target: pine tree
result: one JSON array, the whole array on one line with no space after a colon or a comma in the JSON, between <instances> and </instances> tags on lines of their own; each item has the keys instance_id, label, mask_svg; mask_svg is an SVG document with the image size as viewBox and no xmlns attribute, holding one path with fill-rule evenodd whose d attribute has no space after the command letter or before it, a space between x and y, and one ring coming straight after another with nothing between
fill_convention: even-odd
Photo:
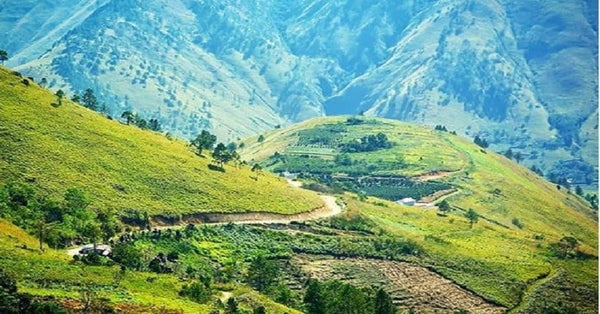
<instances>
[{"instance_id":1,"label":"pine tree","mask_svg":"<svg viewBox=\"0 0 600 314\"><path fill-rule=\"evenodd\" d=\"M471 229L473 226L473 224L477 222L479 218L479 216L473 209L469 209L465 215L465 217L469 220Z\"/></svg>"},{"instance_id":2,"label":"pine tree","mask_svg":"<svg viewBox=\"0 0 600 314\"><path fill-rule=\"evenodd\" d=\"M232 155L228 150L226 146L222 143L219 143L215 148L212 154L212 157L219 163L222 169L224 164L232 159Z\"/></svg>"},{"instance_id":3,"label":"pine tree","mask_svg":"<svg viewBox=\"0 0 600 314\"><path fill-rule=\"evenodd\" d=\"M389 294L384 290L381 288L377 291L375 299L375 313L378 314L394 314L396 313L396 309Z\"/></svg>"},{"instance_id":4,"label":"pine tree","mask_svg":"<svg viewBox=\"0 0 600 314\"><path fill-rule=\"evenodd\" d=\"M325 307L326 303L319 282L313 279L310 279L307 287L303 301L304 301L307 314L325 314Z\"/></svg>"},{"instance_id":5,"label":"pine tree","mask_svg":"<svg viewBox=\"0 0 600 314\"><path fill-rule=\"evenodd\" d=\"M134 121L135 115L133 112L129 111L126 111L121 114L121 118L125 119L128 126L130 124Z\"/></svg>"},{"instance_id":6,"label":"pine tree","mask_svg":"<svg viewBox=\"0 0 600 314\"><path fill-rule=\"evenodd\" d=\"M86 89L81 97L81 101L83 106L90 109L94 111L98 109L98 102L94 94L92 89L88 88L89 89Z\"/></svg>"},{"instance_id":7,"label":"pine tree","mask_svg":"<svg viewBox=\"0 0 600 314\"><path fill-rule=\"evenodd\" d=\"M3 50L0 50L0 63L1 61L3 65L5 61L8 60L8 55L7 51Z\"/></svg>"},{"instance_id":8,"label":"pine tree","mask_svg":"<svg viewBox=\"0 0 600 314\"><path fill-rule=\"evenodd\" d=\"M196 136L190 143L192 146L196 148L196 154L201 157L203 149L212 149L217 139L217 137L209 132L205 130L203 130L200 135Z\"/></svg>"}]
</instances>

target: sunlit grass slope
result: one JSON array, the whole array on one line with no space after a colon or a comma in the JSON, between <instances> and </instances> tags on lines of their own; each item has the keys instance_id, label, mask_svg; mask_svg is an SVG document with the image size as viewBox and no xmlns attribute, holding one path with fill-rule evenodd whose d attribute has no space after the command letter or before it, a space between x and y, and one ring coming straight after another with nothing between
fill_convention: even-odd
<instances>
[{"instance_id":1,"label":"sunlit grass slope","mask_svg":"<svg viewBox=\"0 0 600 314\"><path fill-rule=\"evenodd\" d=\"M400 156L408 166L395 172L399 174L415 175L437 171L454 171L462 169L466 164L465 157L460 150L447 145L443 139L435 136L433 131L425 128L393 120L371 119L361 124L348 127L348 132L344 135L345 140L358 139L366 135L373 135L379 132L386 134L390 141L398 144L389 149L376 151L352 154L353 159L366 161L372 163L396 161ZM314 152L323 154L324 150L315 147L303 148L297 146L298 138L298 132L329 124L344 123L348 117L326 117L308 120L283 129L272 130L263 134L265 141L259 142L257 136L244 140L244 148L241 152L243 158L249 160L264 160L276 152L283 153L299 154L306 153L310 154ZM332 152L330 157L338 153Z\"/></svg>"},{"instance_id":2,"label":"sunlit grass slope","mask_svg":"<svg viewBox=\"0 0 600 314\"><path fill-rule=\"evenodd\" d=\"M350 212L345 215L359 214L371 219L385 232L413 239L423 245L430 259L425 263L430 263L436 270L489 299L516 310L531 311L545 303L552 304L576 300L572 295L578 291L583 295L597 295L597 248L598 242L597 213L590 208L588 203L576 195L547 181L526 168L498 154L475 145L470 140L445 132L436 131L391 120L362 118L372 122L347 129L357 138L383 131L396 145L390 149L367 153L350 154L353 159L370 158L372 162L402 156L408 165L394 172L409 176L416 176L439 171L451 172L437 179L453 185L458 191L446 199L453 209L447 217L438 215L436 210L402 206L391 202L371 198L362 202L351 196L343 196ZM265 140L259 143L256 138L246 140L242 156L263 161L276 151L284 153L291 149L298 150L297 135L299 131L329 124L344 123L348 117L315 119L283 129L264 133ZM559 259L551 253L550 245L569 235L578 238L579 250L590 255L583 259ZM482 216L472 229L463 214L470 208ZM591 306L575 302L577 306L589 310L595 307L595 301ZM512 223L516 218L522 225L522 229ZM566 290L555 289L561 285Z\"/></svg>"},{"instance_id":3,"label":"sunlit grass slope","mask_svg":"<svg viewBox=\"0 0 600 314\"><path fill-rule=\"evenodd\" d=\"M92 207L101 208L111 208L121 212L130 209L146 211L150 214L175 215L202 212L239 212L262 211L282 213L296 213L313 209L322 205L317 195L307 191L300 191L287 185L285 181L272 175L262 174L256 180L248 165L239 169L233 165L225 165L226 172L209 170L210 154L205 152L206 157L197 157L183 141L170 139L160 134L142 130L105 117L66 100L59 108L51 106L58 101L49 91L32 83L28 86L22 83L21 78L0 67L0 185L10 180L27 182L51 196L58 198L69 188L74 187L82 189L93 198Z\"/></svg>"}]
</instances>

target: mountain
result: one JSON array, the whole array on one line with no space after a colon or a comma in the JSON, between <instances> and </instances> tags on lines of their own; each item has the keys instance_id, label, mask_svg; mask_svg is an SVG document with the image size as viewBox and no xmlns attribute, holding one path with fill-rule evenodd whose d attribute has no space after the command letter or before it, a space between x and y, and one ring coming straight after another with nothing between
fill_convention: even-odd
<instances>
[{"instance_id":1,"label":"mountain","mask_svg":"<svg viewBox=\"0 0 600 314\"><path fill-rule=\"evenodd\" d=\"M49 87L76 93L90 86L115 116L129 109L159 119L169 131L183 138L190 138L203 129L210 129L226 142L279 126L326 114L363 114L410 121L431 126L442 124L463 135L484 137L497 152L511 149L523 154L525 164L543 169L549 176L592 188L597 185L598 118L597 79L597 28L598 6L596 1L572 0L567 1L459 0L438 1L414 0L398 3L390 0L359 4L347 0L257 1L222 0L192 1L59 0L55 1L7 1L0 10L0 32L6 35L3 44L11 55L8 65L37 78L47 77Z\"/></svg>"},{"instance_id":2,"label":"mountain","mask_svg":"<svg viewBox=\"0 0 600 314\"><path fill-rule=\"evenodd\" d=\"M150 216L175 218L198 213L221 212L271 212L287 214L308 211L323 204L316 195L290 187L284 180L265 174L256 179L249 166L225 165L225 171L220 171L211 161L210 152L205 151L203 156L197 156L187 144L179 140L113 120L66 100L56 107L57 97L34 83L24 84L22 80L28 81L2 68L0 72L0 103L0 176L2 185L12 182L30 184L38 191L52 198L60 197L70 188L80 188L93 197L91 206L96 209L107 209L115 212L121 217L128 216L130 211L145 212Z\"/></svg>"},{"instance_id":3,"label":"mountain","mask_svg":"<svg viewBox=\"0 0 600 314\"><path fill-rule=\"evenodd\" d=\"M340 217L325 224L345 230L358 230L364 232L381 229L378 233L413 239L422 246L428 257L420 262L489 300L493 301L516 313L549 313L551 305L579 308L577 312L595 312L584 304L585 298L574 297L578 290L591 297L597 293L597 210L582 198L552 183L504 156L477 146L470 140L443 130L435 130L388 119L347 117L315 118L286 128L264 132L260 143L255 136L246 140L240 153L245 159L258 161L275 172L288 171L307 181L307 188L327 192L354 192L341 196L348 210ZM589 259L568 260L559 258L549 251L566 236L577 237L582 250L589 253ZM478 221L470 226L466 217L471 212L477 213ZM351 278L360 278L353 271L347 272ZM399 299L411 298L400 293L396 295ZM413 200L399 201L410 196Z\"/></svg>"},{"instance_id":4,"label":"mountain","mask_svg":"<svg viewBox=\"0 0 600 314\"><path fill-rule=\"evenodd\" d=\"M226 163L222 169L205 156L197 156L185 142L114 119L57 96L17 72L0 67L0 247L1 310L8 313L40 303L79 312L87 308L135 313L164 312L204 313L238 306L248 312L263 306L270 313L294 313L307 307L307 282L322 285L320 290L332 313L351 308L372 314L375 296L383 294L387 306L416 312L502 312L507 309L519 313L559 311L595 312L597 301L597 214L582 197L549 182L523 166L452 133L386 119L347 116L320 118L266 132L237 142L241 154L252 164L258 161L267 169L300 174L303 190L265 171L252 171L248 164ZM259 212L287 214L305 212L322 205L323 197L339 209L334 217L304 216L296 222L260 218ZM251 212L249 224L205 224L203 217L217 212L225 218ZM109 243L113 249L109 256L77 255L83 243ZM403 205L389 200L410 196L420 201L416 206ZM319 197L313 190L333 194Z\"/></svg>"}]
</instances>

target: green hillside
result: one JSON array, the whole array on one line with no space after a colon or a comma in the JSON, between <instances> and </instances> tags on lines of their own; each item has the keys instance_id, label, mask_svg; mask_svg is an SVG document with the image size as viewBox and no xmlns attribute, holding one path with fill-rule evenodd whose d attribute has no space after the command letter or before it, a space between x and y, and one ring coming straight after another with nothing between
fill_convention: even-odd
<instances>
[{"instance_id":1,"label":"green hillside","mask_svg":"<svg viewBox=\"0 0 600 314\"><path fill-rule=\"evenodd\" d=\"M578 293L595 300L597 296L597 212L582 198L564 188L548 182L528 169L494 152L485 150L468 140L447 132L432 130L395 121L360 117L360 122L344 117L314 119L285 129L271 131L262 135L264 141L258 141L256 136L243 142L242 158L259 161L271 170L301 173L309 187L334 191L349 190L370 195L362 201L350 195L343 196L349 210L344 216L351 221L356 215L368 219L384 232L413 239L423 246L429 257L422 262L485 297L516 311L539 309L541 305L567 309L567 305L590 311L591 307L574 295ZM344 153L350 143L358 143L362 137L384 133L393 145L372 151ZM372 195L395 200L412 194L417 199L436 203L444 199L451 208L446 214L433 206L411 207L376 198ZM578 240L577 256L557 257L556 249L564 236L573 236ZM465 214L470 208L480 216L471 229ZM424 194L437 191L442 198ZM413 190L424 190L420 194Z\"/></svg>"},{"instance_id":2,"label":"green hillside","mask_svg":"<svg viewBox=\"0 0 600 314\"><path fill-rule=\"evenodd\" d=\"M180 275L170 274L159 274L148 272L124 270L116 266L93 266L80 263L73 263L72 259L62 251L48 249L41 254L36 248L37 240L12 224L0 219L0 269L17 281L19 293L27 293L42 300L56 302L73 313L77 313L83 309L86 298L93 300L93 305L89 311L96 314L101 305L111 308L119 313L208 313L223 306L213 302L200 304L180 295L179 292L184 285L194 282L193 278L182 279ZM240 307L251 309L258 304L263 304L269 313L300 313L277 303L245 286L230 284L220 285L213 285L213 300L225 293L240 300ZM3 303L6 299L0 299L0 309Z\"/></svg>"},{"instance_id":3,"label":"green hillside","mask_svg":"<svg viewBox=\"0 0 600 314\"><path fill-rule=\"evenodd\" d=\"M268 174L255 175L248 166L225 165L225 173L208 169L211 160L209 152L205 152L206 157L199 157L182 141L168 138L163 135L115 121L66 100L58 107L50 105L57 102L56 96L33 83L26 86L20 77L5 69L0 69L0 179L0 186L9 181L22 182L33 185L41 194L59 199L68 188L78 188L92 197L92 209L110 209L121 214L131 210L157 215L176 217L180 215L207 212L247 212L262 211L288 214L309 211L323 204L316 194L290 187L284 180Z\"/></svg>"}]
</instances>

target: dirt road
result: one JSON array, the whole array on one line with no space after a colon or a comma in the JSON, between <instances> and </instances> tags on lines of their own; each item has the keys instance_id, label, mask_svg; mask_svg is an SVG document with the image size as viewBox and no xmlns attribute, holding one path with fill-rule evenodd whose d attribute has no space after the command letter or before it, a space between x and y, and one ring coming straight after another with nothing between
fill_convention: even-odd
<instances>
[{"instance_id":1,"label":"dirt road","mask_svg":"<svg viewBox=\"0 0 600 314\"><path fill-rule=\"evenodd\" d=\"M335 197L330 195L319 195L324 202L323 206L317 208L311 211L290 215L265 212L235 213L202 213L190 215L183 219L181 224L175 225L153 225L151 229L160 229L158 230L182 228L186 226L190 223L196 223L216 225L232 223L237 224L288 224L292 222L299 222L330 217L340 214L343 210L342 206L338 204ZM72 256L76 255L84 246L80 246L68 250L67 253ZM300 189L302 183L296 181L288 180L289 184Z\"/></svg>"}]
</instances>

